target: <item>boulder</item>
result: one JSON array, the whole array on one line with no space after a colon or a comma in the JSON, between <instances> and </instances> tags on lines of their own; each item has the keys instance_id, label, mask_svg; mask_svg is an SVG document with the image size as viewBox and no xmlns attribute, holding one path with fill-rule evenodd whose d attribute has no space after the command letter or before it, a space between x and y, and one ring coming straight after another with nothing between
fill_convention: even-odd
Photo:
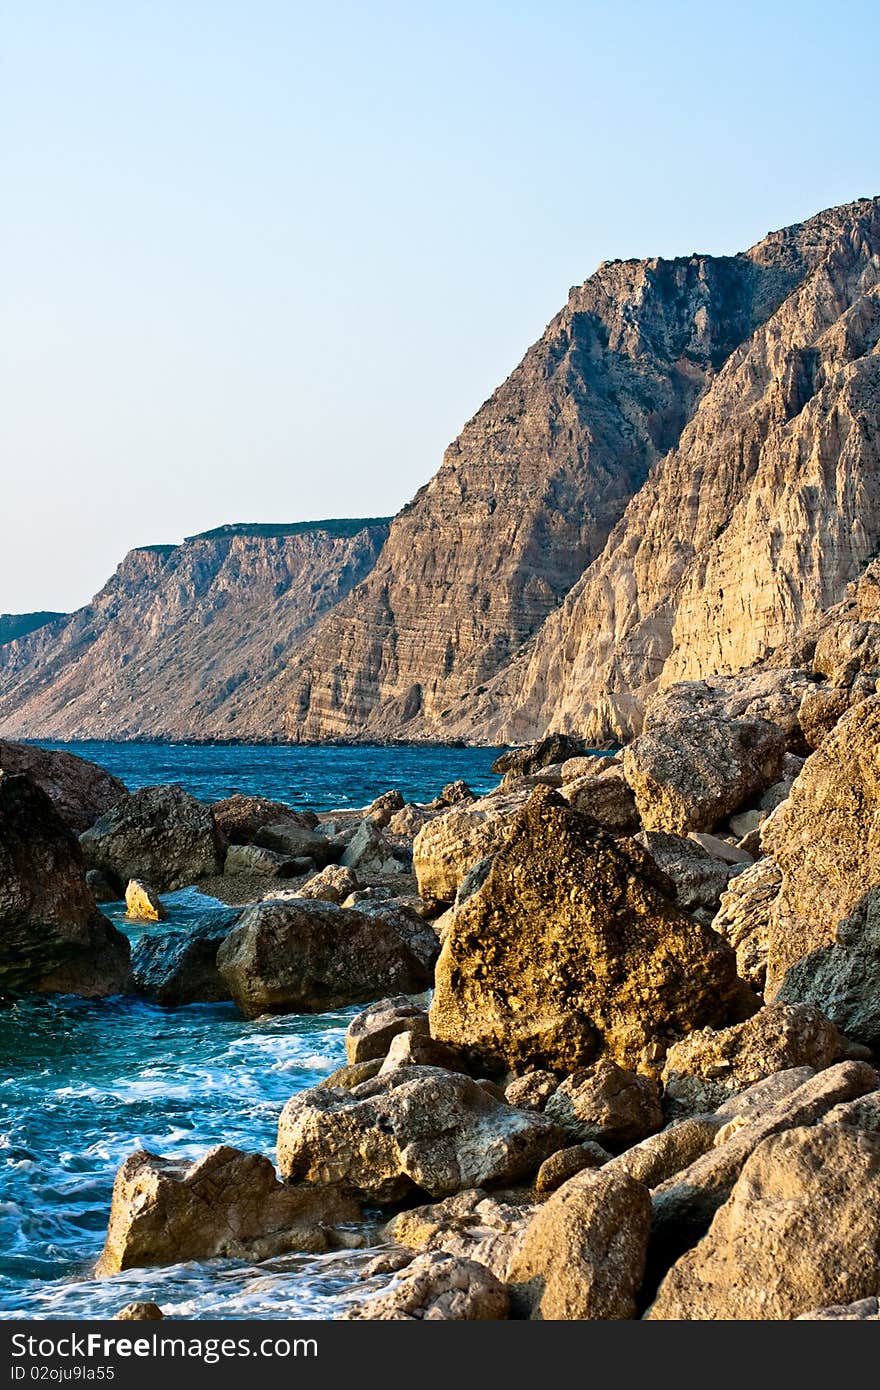
<instances>
[{"instance_id":1,"label":"boulder","mask_svg":"<svg viewBox=\"0 0 880 1390\"><path fill-rule=\"evenodd\" d=\"M403 809L405 803L404 798L399 790L390 790L376 798L366 811L366 818L379 828L383 828L388 825L393 815Z\"/></svg>"},{"instance_id":2,"label":"boulder","mask_svg":"<svg viewBox=\"0 0 880 1390\"><path fill-rule=\"evenodd\" d=\"M132 878L145 880L159 892L165 892L194 883L200 878L220 874L222 867L217 831L210 810L178 785L144 787L121 801L79 838L87 867L98 869L121 888Z\"/></svg>"},{"instance_id":3,"label":"boulder","mask_svg":"<svg viewBox=\"0 0 880 1390\"><path fill-rule=\"evenodd\" d=\"M835 1305L806 1313L799 1314L796 1320L880 1320L880 1297L867 1298L848 1305Z\"/></svg>"},{"instance_id":4,"label":"boulder","mask_svg":"<svg viewBox=\"0 0 880 1390\"><path fill-rule=\"evenodd\" d=\"M350 1320L493 1320L508 1318L509 1296L506 1286L484 1266L477 1262L437 1252L431 1252L416 1257L388 1290L380 1293L349 1309L341 1316Z\"/></svg>"},{"instance_id":5,"label":"boulder","mask_svg":"<svg viewBox=\"0 0 880 1390\"><path fill-rule=\"evenodd\" d=\"M699 1029L668 1050L662 1075L665 1104L673 1114L706 1112L715 1109L732 1095L773 1074L790 1068L804 1066L820 1071L831 1065L840 1055L841 1040L837 1029L815 1006L804 1004L789 1005L776 1003L761 1009L748 1020L723 1030Z\"/></svg>"},{"instance_id":6,"label":"boulder","mask_svg":"<svg viewBox=\"0 0 880 1390\"><path fill-rule=\"evenodd\" d=\"M141 1151L132 1154L117 1172L105 1246L96 1268L98 1277L109 1277L126 1269L175 1264L184 1261L226 1258L260 1261L291 1251L322 1252L336 1246L332 1227L360 1219L361 1209L351 1198L331 1188L318 1189L286 1186L278 1181L272 1163L264 1156L218 1145L192 1165Z\"/></svg>"},{"instance_id":7,"label":"boulder","mask_svg":"<svg viewBox=\"0 0 880 1390\"><path fill-rule=\"evenodd\" d=\"M753 803L781 775L786 749L785 730L765 719L730 718L718 708L706 711L698 704L691 713L675 695L680 687L673 687L651 703L646 712L643 733L624 750L624 773L632 789L645 829L684 835L690 831L712 831L726 818Z\"/></svg>"},{"instance_id":8,"label":"boulder","mask_svg":"<svg viewBox=\"0 0 880 1390\"><path fill-rule=\"evenodd\" d=\"M738 974L759 993L763 995L766 976L770 917L782 880L780 869L771 858L765 857L732 878L721 895L719 909L711 924L714 930L728 941L736 953Z\"/></svg>"},{"instance_id":9,"label":"boulder","mask_svg":"<svg viewBox=\"0 0 880 1390\"><path fill-rule=\"evenodd\" d=\"M622 1320L636 1317L636 1297L643 1278L651 1219L651 1202L648 1190L625 1174L611 1174L604 1169L581 1171L551 1195L530 1222L508 1269L508 1281L513 1287L514 1305L533 1320Z\"/></svg>"},{"instance_id":10,"label":"boulder","mask_svg":"<svg viewBox=\"0 0 880 1390\"><path fill-rule=\"evenodd\" d=\"M49 798L62 821L77 834L83 832L129 793L123 783L96 764L66 751L44 749L31 744L22 744L0 739L0 772L9 775L27 775Z\"/></svg>"},{"instance_id":11,"label":"boulder","mask_svg":"<svg viewBox=\"0 0 880 1390\"><path fill-rule=\"evenodd\" d=\"M504 1088L504 1096L510 1104L525 1109L543 1111L548 1100L559 1087L559 1078L555 1073L542 1070L533 1070L511 1080Z\"/></svg>"},{"instance_id":12,"label":"boulder","mask_svg":"<svg viewBox=\"0 0 880 1390\"><path fill-rule=\"evenodd\" d=\"M660 1128L663 1122L658 1085L651 1077L625 1070L609 1059L603 1057L594 1067L576 1072L564 1080L545 1105L544 1113L580 1142L593 1141L607 1148L618 1149L637 1142Z\"/></svg>"},{"instance_id":13,"label":"boulder","mask_svg":"<svg viewBox=\"0 0 880 1390\"><path fill-rule=\"evenodd\" d=\"M640 829L640 821L633 792L627 783L621 768L613 766L606 771L564 783L562 790L563 797L577 811L589 815L606 829L622 834L630 834Z\"/></svg>"},{"instance_id":14,"label":"boulder","mask_svg":"<svg viewBox=\"0 0 880 1390\"><path fill-rule=\"evenodd\" d=\"M126 915L130 921L145 923L157 923L167 919L167 912L158 895L152 887L141 880L133 879L128 882L125 893Z\"/></svg>"},{"instance_id":15,"label":"boulder","mask_svg":"<svg viewBox=\"0 0 880 1390\"><path fill-rule=\"evenodd\" d=\"M876 757L880 733L880 695L863 702L846 715L807 761L788 798L770 817L762 829L762 847L774 858L782 874L782 884L770 918L767 981L767 995L772 998L780 988L789 967L814 951L837 941L839 925L851 918L866 891L880 882L880 760Z\"/></svg>"},{"instance_id":16,"label":"boulder","mask_svg":"<svg viewBox=\"0 0 880 1390\"><path fill-rule=\"evenodd\" d=\"M376 1058L371 1060L359 1062L352 1064L345 1064L317 1083L318 1087L326 1089L339 1087L350 1090L377 1075L382 1066L384 1058Z\"/></svg>"},{"instance_id":17,"label":"boulder","mask_svg":"<svg viewBox=\"0 0 880 1390\"><path fill-rule=\"evenodd\" d=\"M430 1067L399 1067L349 1091L314 1088L297 1094L286 1104L279 1121L278 1162L285 1179L341 1185L372 1204L392 1205L421 1191L439 1199L469 1188L513 1183L534 1173L544 1159L561 1145L561 1131L545 1117L500 1103L469 1077Z\"/></svg>"},{"instance_id":18,"label":"boulder","mask_svg":"<svg viewBox=\"0 0 880 1390\"><path fill-rule=\"evenodd\" d=\"M160 1004L170 1006L230 1000L231 994L217 967L217 954L220 946L237 921L239 914L237 910L219 914L189 928L142 935L132 948L132 966L136 990Z\"/></svg>"},{"instance_id":19,"label":"boulder","mask_svg":"<svg viewBox=\"0 0 880 1390\"><path fill-rule=\"evenodd\" d=\"M533 744L509 750L497 757L490 767L493 772L503 776L513 774L517 776L529 775L554 764L561 764L574 757L580 757L588 752L588 747L582 740L563 734L550 734Z\"/></svg>"},{"instance_id":20,"label":"boulder","mask_svg":"<svg viewBox=\"0 0 880 1390\"><path fill-rule=\"evenodd\" d=\"M423 826L438 815L442 811L424 806L408 803L391 817L387 826L389 834L413 840Z\"/></svg>"},{"instance_id":21,"label":"boulder","mask_svg":"<svg viewBox=\"0 0 880 1390\"><path fill-rule=\"evenodd\" d=\"M409 866L395 852L394 848L378 827L369 820L364 820L342 854L340 864L357 872L362 879L408 872Z\"/></svg>"},{"instance_id":22,"label":"boulder","mask_svg":"<svg viewBox=\"0 0 880 1390\"><path fill-rule=\"evenodd\" d=\"M621 755L603 754L591 754L572 758L565 761L561 768L561 776L563 787L569 783L582 780L583 778L596 776L614 767L619 767L623 764Z\"/></svg>"},{"instance_id":23,"label":"boulder","mask_svg":"<svg viewBox=\"0 0 880 1390\"><path fill-rule=\"evenodd\" d=\"M413 847L413 865L422 898L448 903L454 902L460 884L470 870L483 859L490 858L505 842L511 830L516 815L525 803L529 792L518 791L506 794L493 794L480 799L463 808L454 809L431 820L416 836Z\"/></svg>"},{"instance_id":24,"label":"boulder","mask_svg":"<svg viewBox=\"0 0 880 1390\"><path fill-rule=\"evenodd\" d=\"M388 900L360 900L356 909L357 913L366 920L375 922L384 929L393 929L421 964L427 973L429 985L433 977L433 970L440 948L438 937L433 925L400 898Z\"/></svg>"},{"instance_id":25,"label":"boulder","mask_svg":"<svg viewBox=\"0 0 880 1390\"><path fill-rule=\"evenodd\" d=\"M262 797L235 794L230 797L212 804L210 808L219 832L228 844L250 844L259 830L268 825L289 822L305 830L314 830L318 825L318 818L314 813L298 811L286 804Z\"/></svg>"},{"instance_id":26,"label":"boulder","mask_svg":"<svg viewBox=\"0 0 880 1390\"><path fill-rule=\"evenodd\" d=\"M535 1191L540 1194L554 1191L579 1172L604 1166L611 1159L611 1155L597 1143L590 1141L559 1150L544 1161L539 1170L535 1182Z\"/></svg>"},{"instance_id":27,"label":"boulder","mask_svg":"<svg viewBox=\"0 0 880 1390\"><path fill-rule=\"evenodd\" d=\"M536 1209L533 1194L518 1190L492 1195L481 1189L469 1189L436 1203L403 1210L391 1219L384 1229L384 1238L414 1250L434 1250L478 1261L500 1278L504 1279L511 1258L521 1239L528 1221Z\"/></svg>"},{"instance_id":28,"label":"boulder","mask_svg":"<svg viewBox=\"0 0 880 1390\"><path fill-rule=\"evenodd\" d=\"M147 1321L164 1319L164 1314L156 1303L148 1301L135 1301L124 1305L114 1316L114 1320L140 1320Z\"/></svg>"},{"instance_id":29,"label":"boulder","mask_svg":"<svg viewBox=\"0 0 880 1390\"><path fill-rule=\"evenodd\" d=\"M253 845L272 851L289 859L311 859L316 867L322 868L338 857L338 851L318 827L310 827L301 823L299 818L286 817L282 820L268 823L259 827L254 834Z\"/></svg>"},{"instance_id":30,"label":"boulder","mask_svg":"<svg viewBox=\"0 0 880 1390\"><path fill-rule=\"evenodd\" d=\"M705 1238L679 1259L666 1276L646 1317L655 1320L789 1320L825 1304L847 1304L880 1294L880 1136L845 1125L823 1124L797 1128L767 1138L753 1150L725 1203L716 1214Z\"/></svg>"},{"instance_id":31,"label":"boulder","mask_svg":"<svg viewBox=\"0 0 880 1390\"><path fill-rule=\"evenodd\" d=\"M392 1038L388 1051L382 1063L379 1074L383 1074L398 1067L427 1066L466 1073L466 1068L457 1050L424 1034L420 1034L412 1031L402 1031Z\"/></svg>"},{"instance_id":32,"label":"boulder","mask_svg":"<svg viewBox=\"0 0 880 1390\"><path fill-rule=\"evenodd\" d=\"M380 1000L357 1015L349 1024L345 1036L346 1056L349 1064L385 1058L393 1038L404 1031L423 1037L429 1036L428 1011L404 995Z\"/></svg>"},{"instance_id":33,"label":"boulder","mask_svg":"<svg viewBox=\"0 0 880 1390\"><path fill-rule=\"evenodd\" d=\"M85 880L94 898L97 903L115 902L119 901L119 890L117 885L112 884L106 876L98 870L91 869L86 871Z\"/></svg>"},{"instance_id":34,"label":"boulder","mask_svg":"<svg viewBox=\"0 0 880 1390\"><path fill-rule=\"evenodd\" d=\"M294 899L283 902L262 902L247 909L219 948L216 964L235 1002L248 1018L267 1013L324 1012L393 992L419 993L431 982L429 970L391 920L317 900Z\"/></svg>"},{"instance_id":35,"label":"boulder","mask_svg":"<svg viewBox=\"0 0 880 1390\"><path fill-rule=\"evenodd\" d=\"M804 1003L817 1006L849 1039L880 1051L880 890L873 888L861 899L852 915L837 926L837 943L813 951L788 969L776 998L779 1003Z\"/></svg>"},{"instance_id":36,"label":"boulder","mask_svg":"<svg viewBox=\"0 0 880 1390\"><path fill-rule=\"evenodd\" d=\"M643 831L636 838L648 851L656 864L674 885L676 900L682 910L706 923L710 923L717 912L721 896L730 880L732 868L690 838L659 831Z\"/></svg>"},{"instance_id":37,"label":"boulder","mask_svg":"<svg viewBox=\"0 0 880 1390\"><path fill-rule=\"evenodd\" d=\"M233 845L229 847L225 858L224 875L229 876L249 875L263 877L292 878L299 872L300 860L291 856L253 844Z\"/></svg>"},{"instance_id":38,"label":"boulder","mask_svg":"<svg viewBox=\"0 0 880 1390\"><path fill-rule=\"evenodd\" d=\"M356 873L351 869L340 865L330 864L307 880L298 890L299 897L317 899L342 904L351 894L359 892L362 887L361 882Z\"/></svg>"},{"instance_id":39,"label":"boulder","mask_svg":"<svg viewBox=\"0 0 880 1390\"><path fill-rule=\"evenodd\" d=\"M484 884L453 914L436 968L435 992L430 1012L433 1036L469 1050L489 1068L534 1068L572 1072L587 1064L603 1049L623 1067L652 1066L669 1042L698 1026L723 1024L743 1015L743 985L736 979L734 953L718 936L682 913L672 899L672 886L640 845L605 833L552 792L538 789L518 817L506 845L496 855Z\"/></svg>"},{"instance_id":40,"label":"boulder","mask_svg":"<svg viewBox=\"0 0 880 1390\"><path fill-rule=\"evenodd\" d=\"M651 1190L680 1172L713 1147L723 1121L714 1114L692 1116L677 1122L610 1159L609 1171L624 1172Z\"/></svg>"},{"instance_id":41,"label":"boulder","mask_svg":"<svg viewBox=\"0 0 880 1390\"><path fill-rule=\"evenodd\" d=\"M475 794L464 780L458 779L442 787L439 799L443 805L451 806L475 800Z\"/></svg>"},{"instance_id":42,"label":"boulder","mask_svg":"<svg viewBox=\"0 0 880 1390\"><path fill-rule=\"evenodd\" d=\"M85 878L83 862L77 838L60 817L50 797L25 774L1 774L0 779L0 995L29 991L77 993L86 997L108 996L126 990L130 981L130 954L128 940L99 912Z\"/></svg>"}]
</instances>

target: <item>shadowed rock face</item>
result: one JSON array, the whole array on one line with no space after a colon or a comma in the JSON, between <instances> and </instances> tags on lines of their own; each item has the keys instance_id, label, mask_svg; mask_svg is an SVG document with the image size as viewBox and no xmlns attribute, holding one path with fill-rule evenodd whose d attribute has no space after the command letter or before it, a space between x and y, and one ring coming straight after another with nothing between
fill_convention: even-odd
<instances>
[{"instance_id":1,"label":"shadowed rock face","mask_svg":"<svg viewBox=\"0 0 880 1390\"><path fill-rule=\"evenodd\" d=\"M49 796L62 820L72 829L79 833L85 830L128 794L124 784L98 765L64 751L50 750L0 739L0 771L11 774L26 774Z\"/></svg>"}]
</instances>

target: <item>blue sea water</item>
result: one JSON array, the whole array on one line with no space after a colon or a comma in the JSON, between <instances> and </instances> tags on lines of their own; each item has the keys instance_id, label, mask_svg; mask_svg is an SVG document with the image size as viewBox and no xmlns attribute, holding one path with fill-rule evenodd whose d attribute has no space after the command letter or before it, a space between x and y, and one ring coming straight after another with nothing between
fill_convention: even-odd
<instances>
[{"instance_id":1,"label":"blue sea water","mask_svg":"<svg viewBox=\"0 0 880 1390\"><path fill-rule=\"evenodd\" d=\"M365 1254L290 1255L255 1267L234 1260L127 1272L108 1280L95 1280L91 1271L103 1244L115 1171L128 1154L141 1147L169 1157L194 1158L219 1141L273 1156L278 1115L291 1094L320 1080L344 1060L344 1030L355 1009L317 1016L286 1016L244 1021L232 1004L161 1008L133 997L91 1002L70 997L34 997L0 1007L0 1317L67 1318L110 1316L131 1299L154 1299L169 1316L192 1318L333 1317L366 1287L357 1279ZM176 781L206 801L243 790L318 809L365 805L387 788L399 787L409 799L430 800L447 781L463 776L477 792L498 781L490 772L493 750L414 748L310 748L85 743L61 745L103 764L134 790L140 785ZM171 929L223 910L216 901L190 889L166 897ZM124 904L105 909L132 936L140 929L124 923Z\"/></svg>"}]
</instances>

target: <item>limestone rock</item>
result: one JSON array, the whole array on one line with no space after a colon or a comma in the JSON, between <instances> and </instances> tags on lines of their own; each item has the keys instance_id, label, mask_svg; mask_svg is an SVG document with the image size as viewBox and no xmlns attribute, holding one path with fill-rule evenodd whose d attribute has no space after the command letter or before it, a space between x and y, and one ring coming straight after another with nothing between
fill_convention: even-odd
<instances>
[{"instance_id":1,"label":"limestone rock","mask_svg":"<svg viewBox=\"0 0 880 1390\"><path fill-rule=\"evenodd\" d=\"M352 1199L335 1190L290 1187L278 1182L271 1162L262 1156L219 1145L191 1165L139 1151L131 1155L117 1172L106 1242L95 1272L104 1278L130 1268L174 1264L181 1261L230 1258L260 1261L290 1251L322 1252L334 1246L332 1226L360 1219L360 1209Z\"/></svg>"},{"instance_id":2,"label":"limestone rock","mask_svg":"<svg viewBox=\"0 0 880 1390\"><path fill-rule=\"evenodd\" d=\"M535 1182L536 1193L553 1192L578 1173L587 1169L595 1169L603 1166L609 1162L611 1155L597 1143L589 1141L560 1150L546 1159L539 1169Z\"/></svg>"},{"instance_id":3,"label":"limestone rock","mask_svg":"<svg viewBox=\"0 0 880 1390\"><path fill-rule=\"evenodd\" d=\"M224 874L228 876L251 875L266 877L290 878L297 874L299 861L285 854L253 844L232 844L225 855Z\"/></svg>"},{"instance_id":4,"label":"limestone rock","mask_svg":"<svg viewBox=\"0 0 880 1390\"><path fill-rule=\"evenodd\" d=\"M352 894L361 890L362 884L356 873L351 869L340 865L330 864L307 880L298 890L299 896L306 898L314 898L341 904Z\"/></svg>"},{"instance_id":5,"label":"limestone rock","mask_svg":"<svg viewBox=\"0 0 880 1390\"><path fill-rule=\"evenodd\" d=\"M576 1072L564 1080L545 1105L544 1113L580 1142L592 1141L614 1150L633 1144L660 1128L663 1120L657 1083L650 1077L625 1070L609 1059L601 1059L594 1067Z\"/></svg>"},{"instance_id":6,"label":"limestone rock","mask_svg":"<svg viewBox=\"0 0 880 1390\"><path fill-rule=\"evenodd\" d=\"M381 999L357 1015L349 1024L345 1036L346 1056L349 1064L384 1058L394 1037L403 1032L409 1032L422 1037L429 1036L428 1011L405 996Z\"/></svg>"},{"instance_id":7,"label":"limestone rock","mask_svg":"<svg viewBox=\"0 0 880 1390\"><path fill-rule=\"evenodd\" d=\"M398 1033L392 1039L379 1074L383 1074L398 1067L428 1066L466 1074L467 1070L458 1051L432 1038L428 1034L406 1030Z\"/></svg>"},{"instance_id":8,"label":"limestone rock","mask_svg":"<svg viewBox=\"0 0 880 1390\"><path fill-rule=\"evenodd\" d=\"M0 738L0 772L10 775L26 775L48 795L62 821L77 833L83 832L128 794L124 784L97 764L63 750L48 750L32 744L15 743Z\"/></svg>"},{"instance_id":9,"label":"limestone rock","mask_svg":"<svg viewBox=\"0 0 880 1390\"><path fill-rule=\"evenodd\" d=\"M519 791L506 794L493 794L480 799L464 808L454 809L432 820L417 834L413 847L413 865L420 895L441 902L453 903L460 884L470 869L496 852L505 842L511 830L515 816L526 802L528 792Z\"/></svg>"},{"instance_id":10,"label":"limestone rock","mask_svg":"<svg viewBox=\"0 0 880 1390\"><path fill-rule=\"evenodd\" d=\"M713 1114L692 1116L672 1124L663 1130L634 1145L610 1160L609 1171L623 1172L649 1188L654 1188L680 1172L713 1147L722 1124L721 1119Z\"/></svg>"},{"instance_id":11,"label":"limestone rock","mask_svg":"<svg viewBox=\"0 0 880 1390\"><path fill-rule=\"evenodd\" d=\"M439 800L443 805L450 806L476 800L475 795L464 779L457 779L442 788Z\"/></svg>"},{"instance_id":12,"label":"limestone rock","mask_svg":"<svg viewBox=\"0 0 880 1390\"><path fill-rule=\"evenodd\" d=\"M125 890L126 916L131 920L137 922L159 922L167 919L167 913L158 895L149 885L138 879L131 879Z\"/></svg>"},{"instance_id":13,"label":"limestone rock","mask_svg":"<svg viewBox=\"0 0 880 1390\"><path fill-rule=\"evenodd\" d=\"M408 867L395 853L392 845L371 820L364 820L345 850L340 861L343 866L356 871L362 878L407 872Z\"/></svg>"},{"instance_id":14,"label":"limestone rock","mask_svg":"<svg viewBox=\"0 0 880 1390\"><path fill-rule=\"evenodd\" d=\"M639 829L640 821L633 794L620 768L611 766L607 771L564 783L562 794L572 807L581 813L589 815L605 828L618 833L632 833Z\"/></svg>"},{"instance_id":15,"label":"limestone rock","mask_svg":"<svg viewBox=\"0 0 880 1390\"><path fill-rule=\"evenodd\" d=\"M128 940L99 913L85 879L81 852L75 835L60 818L51 799L26 774L0 774L0 993L5 995L28 991L77 993L91 998L125 991L130 981L130 956Z\"/></svg>"},{"instance_id":16,"label":"limestone rock","mask_svg":"<svg viewBox=\"0 0 880 1390\"><path fill-rule=\"evenodd\" d=\"M393 835L413 840L423 826L442 812L442 808L438 809L433 809L407 802L401 809L394 813L388 823L388 832Z\"/></svg>"},{"instance_id":17,"label":"limestone rock","mask_svg":"<svg viewBox=\"0 0 880 1390\"><path fill-rule=\"evenodd\" d=\"M643 1277L651 1219L650 1195L644 1187L624 1174L610 1174L604 1169L582 1171L554 1192L532 1219L508 1270L508 1280L531 1319L552 1320L603 1319L618 1320L635 1318L636 1298Z\"/></svg>"},{"instance_id":18,"label":"limestone rock","mask_svg":"<svg viewBox=\"0 0 880 1390\"><path fill-rule=\"evenodd\" d=\"M684 916L671 900L671 885L640 846L605 834L552 793L538 790L517 819L507 844L497 853L483 886L454 913L436 968L435 995L430 1009L432 1035L481 1056L487 1065L572 1071L589 1063L601 1047L622 1066L639 1066L644 1052L702 1024L719 1024L737 1015L742 999L733 954L713 932Z\"/></svg>"},{"instance_id":19,"label":"limestone rock","mask_svg":"<svg viewBox=\"0 0 880 1390\"><path fill-rule=\"evenodd\" d=\"M469 1189L433 1204L403 1210L389 1221L384 1232L386 1238L412 1249L435 1250L477 1261L489 1269L499 1278L505 1278L509 1263L523 1236L528 1221L536 1209L532 1195L517 1191L493 1195L482 1189Z\"/></svg>"},{"instance_id":20,"label":"limestone rock","mask_svg":"<svg viewBox=\"0 0 880 1390\"><path fill-rule=\"evenodd\" d=\"M393 1204L421 1190L438 1199L468 1188L512 1183L534 1172L561 1143L560 1131L545 1117L500 1103L469 1077L429 1067L399 1067L352 1090L311 1089L295 1095L284 1108L279 1123L278 1156L280 1170L286 1180L340 1184L368 1202L381 1205Z\"/></svg>"},{"instance_id":21,"label":"limestone rock","mask_svg":"<svg viewBox=\"0 0 880 1390\"><path fill-rule=\"evenodd\" d=\"M818 1072L831 1065L840 1056L840 1039L837 1028L814 1006L806 1004L776 1004L766 1006L747 1021L719 1031L708 1029L697 1030L668 1050L662 1075L665 1101L674 1113L694 1113L714 1110L733 1094L773 1074L792 1067L807 1066Z\"/></svg>"},{"instance_id":22,"label":"limestone rock","mask_svg":"<svg viewBox=\"0 0 880 1390\"><path fill-rule=\"evenodd\" d=\"M880 1298L873 1297L866 1299L860 1300L848 1305L835 1305L807 1313L798 1314L797 1320L880 1320Z\"/></svg>"},{"instance_id":23,"label":"limestone rock","mask_svg":"<svg viewBox=\"0 0 880 1390\"><path fill-rule=\"evenodd\" d=\"M121 887L133 878L144 879L159 892L167 892L220 873L222 869L217 832L210 810L178 785L145 787L122 800L79 838L87 867L98 869Z\"/></svg>"},{"instance_id":24,"label":"limestone rock","mask_svg":"<svg viewBox=\"0 0 880 1390\"><path fill-rule=\"evenodd\" d=\"M731 879L731 867L721 861L692 839L659 831L643 831L636 838L649 852L653 860L674 884L677 904L686 912L707 923L711 923L718 908L721 896Z\"/></svg>"},{"instance_id":25,"label":"limestone rock","mask_svg":"<svg viewBox=\"0 0 880 1390\"><path fill-rule=\"evenodd\" d=\"M504 1087L504 1094L509 1103L524 1109L543 1111L547 1102L559 1087L559 1078L555 1073L541 1070L533 1070L515 1078Z\"/></svg>"},{"instance_id":26,"label":"limestone rock","mask_svg":"<svg viewBox=\"0 0 880 1390\"><path fill-rule=\"evenodd\" d=\"M317 900L258 903L246 910L220 947L216 964L236 1003L248 1018L266 1013L321 1012L381 996L389 991L418 992L430 983L429 971L391 921Z\"/></svg>"},{"instance_id":27,"label":"limestone rock","mask_svg":"<svg viewBox=\"0 0 880 1390\"><path fill-rule=\"evenodd\" d=\"M258 796L252 796L236 793L230 797L212 804L210 808L219 832L228 844L251 844L259 830L268 825L288 822L306 831L317 829L318 817L311 812L297 810L285 803Z\"/></svg>"},{"instance_id":28,"label":"limestone rock","mask_svg":"<svg viewBox=\"0 0 880 1390\"><path fill-rule=\"evenodd\" d=\"M405 802L400 790L391 790L376 798L367 810L366 818L379 828L383 828L388 825L393 815L403 809Z\"/></svg>"},{"instance_id":29,"label":"limestone rock","mask_svg":"<svg viewBox=\"0 0 880 1390\"><path fill-rule=\"evenodd\" d=\"M261 825L254 833L253 844L289 859L310 858L321 869L337 856L335 848L319 828L303 824L300 818L288 815L282 819Z\"/></svg>"},{"instance_id":30,"label":"limestone rock","mask_svg":"<svg viewBox=\"0 0 880 1390\"><path fill-rule=\"evenodd\" d=\"M880 891L874 887L860 899L852 916L838 925L836 943L812 952L789 968L776 998L779 1003L804 1003L816 1006L850 1039L874 1049L880 1048Z\"/></svg>"},{"instance_id":31,"label":"limestone rock","mask_svg":"<svg viewBox=\"0 0 880 1390\"><path fill-rule=\"evenodd\" d=\"M374 1296L348 1310L342 1318L354 1320L481 1320L506 1319L509 1311L509 1296L506 1286L482 1264L433 1251L415 1258L388 1291Z\"/></svg>"},{"instance_id":32,"label":"limestone rock","mask_svg":"<svg viewBox=\"0 0 880 1390\"><path fill-rule=\"evenodd\" d=\"M729 1197L717 1213L705 1238L679 1259L664 1280L646 1317L656 1320L793 1319L813 1308L877 1297L880 1292L880 1136L842 1125L823 1124L811 1128L799 1127L767 1138L751 1153Z\"/></svg>"},{"instance_id":33,"label":"limestone rock","mask_svg":"<svg viewBox=\"0 0 880 1390\"><path fill-rule=\"evenodd\" d=\"M782 880L782 874L773 859L764 857L729 880L726 890L721 895L719 909L711 924L714 930L727 940L736 952L738 973L759 993L763 993L765 984L771 911L776 900Z\"/></svg>"},{"instance_id":34,"label":"limestone rock","mask_svg":"<svg viewBox=\"0 0 880 1390\"><path fill-rule=\"evenodd\" d=\"M219 914L185 929L143 934L132 949L132 966L135 988L159 1004L172 1006L203 1002L220 1002L231 998L230 990L217 969L217 954L221 944L237 922L239 913L235 910Z\"/></svg>"},{"instance_id":35,"label":"limestone rock","mask_svg":"<svg viewBox=\"0 0 880 1390\"><path fill-rule=\"evenodd\" d=\"M596 776L614 767L620 767L622 763L621 755L605 754L589 754L568 759L562 764L561 772L562 783L565 787L569 782L580 781L585 777Z\"/></svg>"}]
</instances>

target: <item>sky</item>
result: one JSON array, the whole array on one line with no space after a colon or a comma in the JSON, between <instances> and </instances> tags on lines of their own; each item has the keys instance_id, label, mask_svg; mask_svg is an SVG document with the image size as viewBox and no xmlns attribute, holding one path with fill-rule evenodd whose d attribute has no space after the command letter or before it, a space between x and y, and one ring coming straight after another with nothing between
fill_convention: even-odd
<instances>
[{"instance_id":1,"label":"sky","mask_svg":"<svg viewBox=\"0 0 880 1390\"><path fill-rule=\"evenodd\" d=\"M762 0L758 3L434 0L430 3L270 0L0 0L0 177L5 196L0 239L0 612L71 609L89 600L132 546L170 541L227 522L393 514L434 473L448 444L564 304L568 291L607 258L733 252L826 207L879 193L880 10L875 0Z\"/></svg>"}]
</instances>

